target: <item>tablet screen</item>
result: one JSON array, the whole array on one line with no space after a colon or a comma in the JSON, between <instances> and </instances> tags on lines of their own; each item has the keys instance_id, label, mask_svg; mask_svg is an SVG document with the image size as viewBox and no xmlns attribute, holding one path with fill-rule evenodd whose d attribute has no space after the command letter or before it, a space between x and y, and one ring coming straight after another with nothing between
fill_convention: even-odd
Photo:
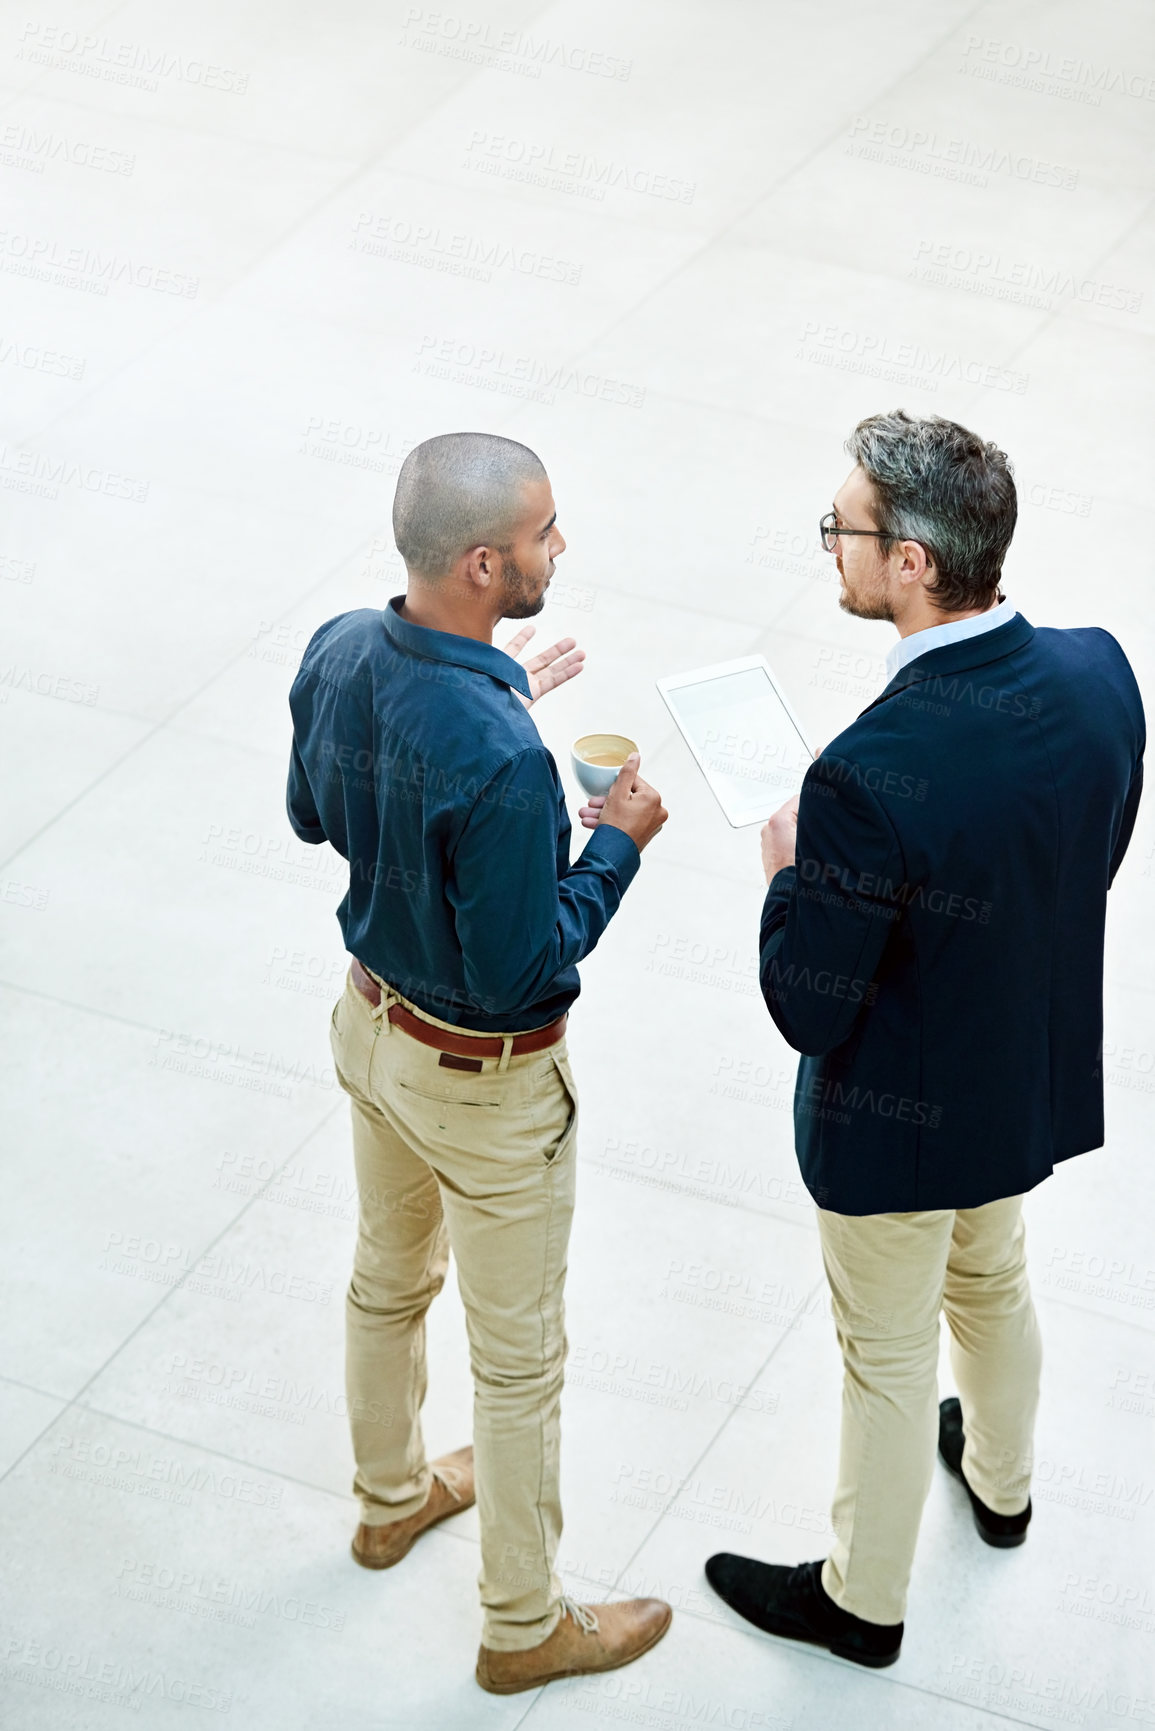
<instances>
[{"instance_id":1,"label":"tablet screen","mask_svg":"<svg viewBox=\"0 0 1155 1731\"><path fill-rule=\"evenodd\" d=\"M798 791L813 757L797 724L777 692L767 666L748 666L686 683L664 684L663 694L730 822L735 827L764 820Z\"/></svg>"}]
</instances>

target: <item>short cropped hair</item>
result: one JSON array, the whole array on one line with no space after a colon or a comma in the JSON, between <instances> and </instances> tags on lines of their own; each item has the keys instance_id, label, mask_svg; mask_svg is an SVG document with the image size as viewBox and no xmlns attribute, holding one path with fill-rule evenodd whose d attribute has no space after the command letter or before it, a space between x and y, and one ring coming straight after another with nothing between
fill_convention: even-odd
<instances>
[{"instance_id":1,"label":"short cropped hair","mask_svg":"<svg viewBox=\"0 0 1155 1731\"><path fill-rule=\"evenodd\" d=\"M1011 465L1004 451L959 424L939 416L917 417L900 410L863 419L846 442L846 449L866 473L875 493L877 527L888 532L877 544L885 557L900 540L921 542L935 564L936 576L925 588L935 607L949 613L989 607L998 593L1002 564L1017 521L1017 497Z\"/></svg>"},{"instance_id":2,"label":"short cropped hair","mask_svg":"<svg viewBox=\"0 0 1155 1731\"><path fill-rule=\"evenodd\" d=\"M538 456L526 446L501 436L475 432L461 432L435 436L410 450L399 471L392 512L394 539L408 570L433 580L446 576L461 555L473 547L485 544L507 553L523 511L523 485L544 479L546 472Z\"/></svg>"}]
</instances>

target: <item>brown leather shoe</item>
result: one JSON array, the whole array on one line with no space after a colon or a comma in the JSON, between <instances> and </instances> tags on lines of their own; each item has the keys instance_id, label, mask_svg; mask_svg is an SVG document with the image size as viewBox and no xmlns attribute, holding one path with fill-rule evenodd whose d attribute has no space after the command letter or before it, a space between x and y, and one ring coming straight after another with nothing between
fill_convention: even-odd
<instances>
[{"instance_id":1,"label":"brown leather shoe","mask_svg":"<svg viewBox=\"0 0 1155 1731\"><path fill-rule=\"evenodd\" d=\"M480 1646L475 1677L483 1689L495 1694L510 1694L536 1688L552 1680L611 1670L628 1664L655 1646L670 1626L673 1611L663 1600L639 1599L590 1607L562 1598L562 1615L554 1631L545 1641L528 1650L505 1652Z\"/></svg>"},{"instance_id":2,"label":"brown leather shoe","mask_svg":"<svg viewBox=\"0 0 1155 1731\"><path fill-rule=\"evenodd\" d=\"M473 1449L469 1445L433 1462L433 1479L429 1496L424 1506L415 1514L402 1520L380 1525L360 1524L351 1545L352 1555L357 1562L366 1568L378 1570L389 1568L401 1561L425 1529L470 1507L475 1502L473 1459Z\"/></svg>"}]
</instances>

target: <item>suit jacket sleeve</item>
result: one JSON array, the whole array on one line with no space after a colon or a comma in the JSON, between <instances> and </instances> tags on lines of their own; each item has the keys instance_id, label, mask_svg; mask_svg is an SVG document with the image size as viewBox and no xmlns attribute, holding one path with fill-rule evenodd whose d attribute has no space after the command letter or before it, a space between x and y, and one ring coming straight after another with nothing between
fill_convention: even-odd
<instances>
[{"instance_id":1,"label":"suit jacket sleeve","mask_svg":"<svg viewBox=\"0 0 1155 1731\"><path fill-rule=\"evenodd\" d=\"M776 874L765 898L760 933L760 985L772 1018L789 1045L803 1054L820 1055L842 1043L877 995L874 975L889 935L900 916L904 870L899 840L880 800L869 784L872 772L846 760L823 755L807 771L799 801L796 861Z\"/></svg>"},{"instance_id":2,"label":"suit jacket sleeve","mask_svg":"<svg viewBox=\"0 0 1155 1731\"><path fill-rule=\"evenodd\" d=\"M1144 770L1141 756L1136 764L1125 800L1118 833L1113 848L1109 870L1108 887L1112 884L1126 852L1134 830L1143 784Z\"/></svg>"}]
</instances>

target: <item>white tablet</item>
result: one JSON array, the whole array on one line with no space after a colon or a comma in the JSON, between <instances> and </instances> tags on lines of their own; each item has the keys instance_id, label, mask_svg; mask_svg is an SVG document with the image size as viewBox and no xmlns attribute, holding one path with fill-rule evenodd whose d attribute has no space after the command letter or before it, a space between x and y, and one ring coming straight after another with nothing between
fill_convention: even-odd
<instances>
[{"instance_id":1,"label":"white tablet","mask_svg":"<svg viewBox=\"0 0 1155 1731\"><path fill-rule=\"evenodd\" d=\"M778 686L766 658L756 655L658 680L657 687L730 824L735 828L762 822L800 790L805 772L815 757L799 721Z\"/></svg>"}]
</instances>

